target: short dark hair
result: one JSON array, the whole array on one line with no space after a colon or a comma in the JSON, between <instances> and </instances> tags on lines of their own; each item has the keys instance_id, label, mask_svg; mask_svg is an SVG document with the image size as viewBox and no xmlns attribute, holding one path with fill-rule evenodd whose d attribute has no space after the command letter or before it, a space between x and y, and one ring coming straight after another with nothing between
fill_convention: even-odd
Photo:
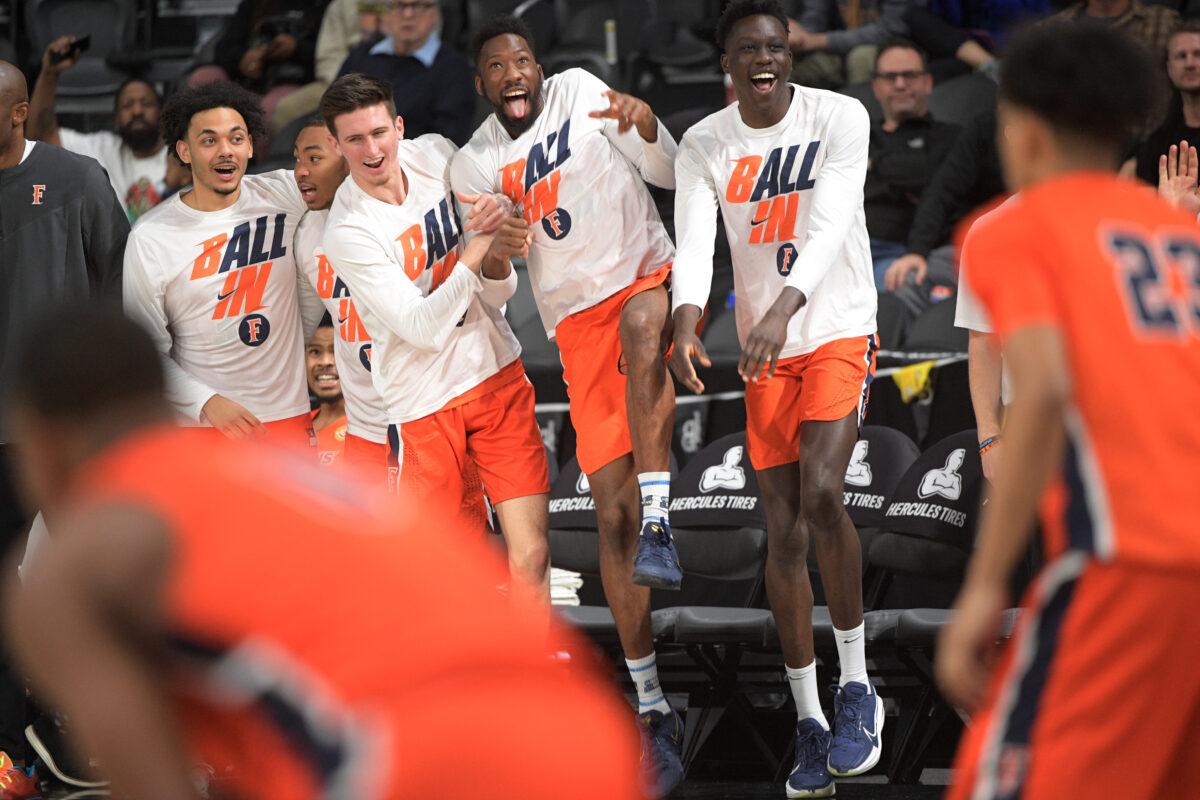
<instances>
[{"instance_id":1,"label":"short dark hair","mask_svg":"<svg viewBox=\"0 0 1200 800\"><path fill-rule=\"evenodd\" d=\"M172 95L165 103L160 120L160 128L163 140L174 157L182 162L178 155L176 145L178 141L185 141L192 118L197 114L216 108L230 108L241 115L252 141L265 143L266 131L264 115L259 99L253 94L236 84L226 81L218 81L197 87L184 89Z\"/></svg>"},{"instance_id":2,"label":"short dark hair","mask_svg":"<svg viewBox=\"0 0 1200 800\"><path fill-rule=\"evenodd\" d=\"M926 52L920 47L910 40L899 37L894 37L887 40L878 48L874 62L874 71L878 74L878 67L881 57L886 53L892 50L899 49L911 50L917 53L921 60L923 69L927 68L928 62L928 57Z\"/></svg>"},{"instance_id":3,"label":"short dark hair","mask_svg":"<svg viewBox=\"0 0 1200 800\"><path fill-rule=\"evenodd\" d=\"M114 111L118 108L122 94L124 93L125 89L134 84L144 84L150 88L161 108L162 102L162 97L153 83L142 77L133 76L127 78L120 83L114 95Z\"/></svg>"},{"instance_id":4,"label":"short dark hair","mask_svg":"<svg viewBox=\"0 0 1200 800\"><path fill-rule=\"evenodd\" d=\"M326 122L320 114L313 114L306 119L301 129L302 130L315 127L327 128Z\"/></svg>"},{"instance_id":5,"label":"short dark hair","mask_svg":"<svg viewBox=\"0 0 1200 800\"><path fill-rule=\"evenodd\" d=\"M1145 126L1156 103L1159 88L1149 56L1144 47L1121 32L1096 23L1080 21L1065 23L1049 23L1026 28L1011 39L1001 66L999 93L1001 100L1033 113L1046 121L1058 135L1119 149L1127 148L1140 128Z\"/></svg>"},{"instance_id":6,"label":"short dark hair","mask_svg":"<svg viewBox=\"0 0 1200 800\"><path fill-rule=\"evenodd\" d=\"M333 328L333 322L332 317L329 311L326 311L318 323L318 328Z\"/></svg>"},{"instance_id":7,"label":"short dark hair","mask_svg":"<svg viewBox=\"0 0 1200 800\"><path fill-rule=\"evenodd\" d=\"M534 37L530 28L522 19L511 14L496 14L485 21L476 32L472 38L471 46L472 62L477 65L483 49L487 42L498 36L509 34L523 38L536 59L536 49Z\"/></svg>"},{"instance_id":8,"label":"short dark hair","mask_svg":"<svg viewBox=\"0 0 1200 800\"><path fill-rule=\"evenodd\" d=\"M10 398L13 404L27 406L43 418L85 421L130 403L161 400L164 394L164 375L159 353L149 335L139 326L125 317L116 302L95 301L90 303L57 306L41 314L26 331L16 358Z\"/></svg>"},{"instance_id":9,"label":"short dark hair","mask_svg":"<svg viewBox=\"0 0 1200 800\"><path fill-rule=\"evenodd\" d=\"M759 15L771 16L779 21L786 32L788 28L788 20L780 0L734 0L726 8L718 20L716 28L715 41L720 51L725 52L725 44L736 23L747 17Z\"/></svg>"},{"instance_id":10,"label":"short dark hair","mask_svg":"<svg viewBox=\"0 0 1200 800\"><path fill-rule=\"evenodd\" d=\"M349 73L338 78L327 88L320 100L319 112L327 128L336 138L335 117L382 103L388 109L390 117L395 118L396 111L392 87L388 82L359 73Z\"/></svg>"}]
</instances>

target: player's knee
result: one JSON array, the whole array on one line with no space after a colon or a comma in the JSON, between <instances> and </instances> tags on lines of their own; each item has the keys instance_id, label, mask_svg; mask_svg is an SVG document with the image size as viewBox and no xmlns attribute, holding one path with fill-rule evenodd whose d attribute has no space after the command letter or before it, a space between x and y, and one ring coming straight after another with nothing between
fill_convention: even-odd
<instances>
[{"instance_id":1,"label":"player's knee","mask_svg":"<svg viewBox=\"0 0 1200 800\"><path fill-rule=\"evenodd\" d=\"M843 486L840 477L834 476L830 470L821 469L805 475L802 481L800 514L802 519L810 529L817 531L830 530L844 512Z\"/></svg>"},{"instance_id":2,"label":"player's knee","mask_svg":"<svg viewBox=\"0 0 1200 800\"><path fill-rule=\"evenodd\" d=\"M596 510L597 526L602 543L634 541L639 532L638 528L639 518L636 508L622 504L612 504L602 508L597 504Z\"/></svg>"},{"instance_id":3,"label":"player's knee","mask_svg":"<svg viewBox=\"0 0 1200 800\"><path fill-rule=\"evenodd\" d=\"M539 583L543 581L550 567L550 554L548 542L544 540L536 540L522 544L518 549L510 546L509 553L510 571L519 576L529 583Z\"/></svg>"},{"instance_id":4,"label":"player's knee","mask_svg":"<svg viewBox=\"0 0 1200 800\"><path fill-rule=\"evenodd\" d=\"M657 307L642 304L637 306L628 305L622 314L620 325L622 342L639 345L634 348L627 347L626 358L644 355L651 358L657 351L665 323L665 318Z\"/></svg>"},{"instance_id":5,"label":"player's knee","mask_svg":"<svg viewBox=\"0 0 1200 800\"><path fill-rule=\"evenodd\" d=\"M791 572L797 569L807 569L808 544L807 536L801 527L793 524L787 534L771 538L767 554L768 562L774 569Z\"/></svg>"}]
</instances>

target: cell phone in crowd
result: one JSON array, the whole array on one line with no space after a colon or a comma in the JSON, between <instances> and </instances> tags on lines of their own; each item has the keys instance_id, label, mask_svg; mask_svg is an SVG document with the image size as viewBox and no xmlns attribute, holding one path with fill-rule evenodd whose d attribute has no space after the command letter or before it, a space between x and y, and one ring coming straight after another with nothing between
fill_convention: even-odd
<instances>
[{"instance_id":1,"label":"cell phone in crowd","mask_svg":"<svg viewBox=\"0 0 1200 800\"><path fill-rule=\"evenodd\" d=\"M67 59L76 57L83 52L87 50L90 45L90 34L78 38L73 41L66 51L52 54L52 61L56 63Z\"/></svg>"}]
</instances>

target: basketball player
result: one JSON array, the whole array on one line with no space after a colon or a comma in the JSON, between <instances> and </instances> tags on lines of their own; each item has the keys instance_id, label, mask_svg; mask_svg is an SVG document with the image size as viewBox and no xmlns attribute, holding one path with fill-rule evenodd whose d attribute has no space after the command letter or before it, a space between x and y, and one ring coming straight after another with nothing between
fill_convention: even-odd
<instances>
[{"instance_id":1,"label":"basketball player","mask_svg":"<svg viewBox=\"0 0 1200 800\"><path fill-rule=\"evenodd\" d=\"M1010 41L1001 70L998 141L1007 183L1018 195L971 227L962 262L999 338L1013 379L1004 456L952 622L940 639L937 672L946 697L974 715L959 752L951 798L1041 800L1090 797L1167 798L1194 796L1200 781L1200 620L1194 611L1200 600L1200 492L1200 428L1190 410L1200 406L1200 234L1191 216L1115 174L1134 131L1144 123L1155 93L1154 70L1139 47L1109 28L1074 24L1033 28ZM1039 501L1048 563L1027 595L1017 629L1000 666L993 657L1011 574L1027 548Z\"/></svg>"},{"instance_id":2,"label":"basketball player","mask_svg":"<svg viewBox=\"0 0 1200 800\"><path fill-rule=\"evenodd\" d=\"M836 792L832 776L855 776L872 768L880 758L883 707L866 674L859 537L843 505L843 480L857 438L874 369L876 299L862 202L870 126L865 108L853 98L787 83L791 67L787 21L778 0L733 0L716 26L722 66L732 81L738 102L702 120L683 136L676 164L676 222L679 245L674 278L674 371L683 384L698 392L704 390L691 359L710 365L695 331L710 290L718 208L722 216L733 259L737 323L742 352L738 370L746 385L747 450L758 476L766 512L769 541L766 580L798 715L795 765L785 787L789 797L828 797ZM819 701L811 625L813 600L807 569L809 541L813 541L833 623L841 668L832 736Z\"/></svg>"},{"instance_id":3,"label":"basketball player","mask_svg":"<svg viewBox=\"0 0 1200 800\"><path fill-rule=\"evenodd\" d=\"M314 447L305 379L304 344L292 242L297 224L307 208L291 174L282 170L259 175L244 175L255 141L264 135L262 110L254 96L231 83L218 83L181 91L169 99L162 113L163 135L174 156L192 169L192 188L172 196L142 216L130 236L125 251L123 288L126 311L150 331L166 361L168 396L187 424L210 427L230 438L267 437L287 446ZM304 310L313 327L322 312L318 303Z\"/></svg>"},{"instance_id":4,"label":"basketball player","mask_svg":"<svg viewBox=\"0 0 1200 800\"><path fill-rule=\"evenodd\" d=\"M446 175L455 145L437 134L403 141L403 122L395 114L391 89L385 82L352 73L333 82L321 100L321 112L351 175L338 189L326 223L323 246L333 270L347 284L373 342L372 376L388 410L390 466L396 484L432 507L458 509L476 496L468 482L471 467L476 468L506 536L514 580L546 603L549 595L548 474L545 450L534 414L534 394L519 358L519 346L500 310L517 285L508 257L525 250L528 225L510 214L497 231L479 236L465 247ZM470 218L468 226L487 222Z\"/></svg>"},{"instance_id":5,"label":"basketball player","mask_svg":"<svg viewBox=\"0 0 1200 800\"><path fill-rule=\"evenodd\" d=\"M330 466L342 463L347 432L346 406L336 361L332 319L327 313L322 317L315 332L309 336L305 351L308 389L311 396L318 400L318 406L309 414L317 441L318 463Z\"/></svg>"},{"instance_id":6,"label":"basketball player","mask_svg":"<svg viewBox=\"0 0 1200 800\"><path fill-rule=\"evenodd\" d=\"M503 797L545 800L562 797L633 800L637 795L636 743L618 698L609 694L595 665L578 656L567 671L545 657L545 615L522 601L496 602L503 573L483 544L455 531L460 522L440 509L424 516L419 503L382 507L371 493L289 452L192 434L170 424L159 353L147 334L112 310L71 308L42 318L21 358L12 410L21 474L31 502L44 509L56 542L7 593L8 640L40 691L68 714L81 749L98 757L117 797L162 800L199 800L187 767L198 760L218 768L214 796L291 800ZM462 733L469 730L481 744L464 757ZM453 566L455 591L446 591L446 565Z\"/></svg>"},{"instance_id":7,"label":"basketball player","mask_svg":"<svg viewBox=\"0 0 1200 800\"><path fill-rule=\"evenodd\" d=\"M682 576L668 524L670 440L674 413L674 390L662 358L669 338L667 285L673 249L644 181L672 189L675 142L644 101L615 92L584 70L571 69L544 81L529 30L519 19L505 15L486 22L475 37L476 89L495 109L452 162L451 179L457 193L502 192L521 208L533 234L528 263L533 292L548 336L556 341L561 356L577 441L577 458L596 502L602 579L639 697L639 710L659 738L677 752L682 726L660 689L650 629L649 592L641 586L678 589ZM657 791L664 795L683 773L676 760L671 758Z\"/></svg>"},{"instance_id":8,"label":"basketball player","mask_svg":"<svg viewBox=\"0 0 1200 800\"><path fill-rule=\"evenodd\" d=\"M345 161L337 151L332 137L321 118L315 116L298 134L294 148L296 184L308 209L296 231L294 252L303 279L307 284L301 291L315 291L336 325L333 335L334 358L345 405L346 423L343 457L345 463L377 476L381 485L386 478L387 452L387 416L383 401L373 384L371 369L372 343L347 287L334 272L321 247L328 210L338 189L349 172Z\"/></svg>"}]
</instances>

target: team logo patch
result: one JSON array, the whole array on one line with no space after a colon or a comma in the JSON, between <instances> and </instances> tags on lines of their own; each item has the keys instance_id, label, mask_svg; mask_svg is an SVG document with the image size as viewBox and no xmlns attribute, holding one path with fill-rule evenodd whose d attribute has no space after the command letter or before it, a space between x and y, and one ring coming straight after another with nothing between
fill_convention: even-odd
<instances>
[{"instance_id":1,"label":"team logo patch","mask_svg":"<svg viewBox=\"0 0 1200 800\"><path fill-rule=\"evenodd\" d=\"M270 322L263 314L251 314L241 320L238 327L238 333L241 340L246 346L257 347L264 343L270 334Z\"/></svg>"},{"instance_id":2,"label":"team logo patch","mask_svg":"<svg viewBox=\"0 0 1200 800\"><path fill-rule=\"evenodd\" d=\"M782 245L777 251L776 256L777 270L781 276L785 277L789 275L798 258L798 251L792 243L788 242Z\"/></svg>"},{"instance_id":3,"label":"team logo patch","mask_svg":"<svg viewBox=\"0 0 1200 800\"><path fill-rule=\"evenodd\" d=\"M32 187L33 196L31 205L39 205L43 204L43 197L46 187L45 185L35 184Z\"/></svg>"},{"instance_id":4,"label":"team logo patch","mask_svg":"<svg viewBox=\"0 0 1200 800\"><path fill-rule=\"evenodd\" d=\"M918 496L923 499L936 495L952 502L960 498L963 487L963 480L959 472L964 462L966 451L962 448L958 448L950 452L944 467L931 470L924 475L918 488Z\"/></svg>"},{"instance_id":5,"label":"team logo patch","mask_svg":"<svg viewBox=\"0 0 1200 800\"><path fill-rule=\"evenodd\" d=\"M746 477L744 469L740 466L744 453L744 446L738 445L729 449L724 453L721 464L706 468L702 474L699 484L699 492L704 493L709 493L719 488L731 491L740 491L746 487Z\"/></svg>"},{"instance_id":6,"label":"team logo patch","mask_svg":"<svg viewBox=\"0 0 1200 800\"><path fill-rule=\"evenodd\" d=\"M360 362L364 368L369 372L371 371L371 366L372 346L370 342L364 344L359 348L358 355Z\"/></svg>"},{"instance_id":7,"label":"team logo patch","mask_svg":"<svg viewBox=\"0 0 1200 800\"><path fill-rule=\"evenodd\" d=\"M570 232L572 225L572 221L569 213L564 209L560 208L556 208L543 217L541 221L542 226L547 235L552 239L557 241L566 237Z\"/></svg>"}]
</instances>

